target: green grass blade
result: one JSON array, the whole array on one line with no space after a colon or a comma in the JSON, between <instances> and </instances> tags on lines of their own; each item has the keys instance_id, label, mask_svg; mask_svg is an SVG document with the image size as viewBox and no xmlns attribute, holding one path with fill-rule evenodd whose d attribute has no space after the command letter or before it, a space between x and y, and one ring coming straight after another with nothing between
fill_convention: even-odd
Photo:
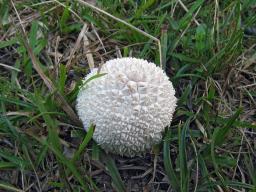
<instances>
[{"instance_id":1,"label":"green grass blade","mask_svg":"<svg viewBox=\"0 0 256 192\"><path fill-rule=\"evenodd\" d=\"M29 119L27 123L33 122L33 121L46 114L51 115L52 115L52 114L65 116L65 114L64 113L56 112L43 112L45 113L40 113L36 115Z\"/></svg>"},{"instance_id":2,"label":"green grass blade","mask_svg":"<svg viewBox=\"0 0 256 192\"><path fill-rule=\"evenodd\" d=\"M191 119L192 118L188 118L188 119L185 123L181 131L179 126L179 156L180 174L180 189L182 192L186 192L189 191L189 173L187 161L186 148L186 139L187 131L189 128L190 123Z\"/></svg>"},{"instance_id":3,"label":"green grass blade","mask_svg":"<svg viewBox=\"0 0 256 192\"><path fill-rule=\"evenodd\" d=\"M29 162L25 160L20 157L15 156L14 154L6 150L1 149L0 152L0 157L6 160L15 165L16 165L16 167L20 169L25 169L23 168L28 167L29 163Z\"/></svg>"},{"instance_id":4,"label":"green grass blade","mask_svg":"<svg viewBox=\"0 0 256 192\"><path fill-rule=\"evenodd\" d=\"M138 18L141 17L141 16L145 10L146 10L152 6L156 1L157 0L147 0L149 1L143 1L141 6L140 4L140 6L137 10L134 16L134 18Z\"/></svg>"},{"instance_id":5,"label":"green grass blade","mask_svg":"<svg viewBox=\"0 0 256 192\"><path fill-rule=\"evenodd\" d=\"M47 154L48 149L47 145L42 145L44 146L41 146L39 153L38 152L37 157L35 161L35 167L38 168L41 163L45 158Z\"/></svg>"},{"instance_id":6,"label":"green grass blade","mask_svg":"<svg viewBox=\"0 0 256 192\"><path fill-rule=\"evenodd\" d=\"M66 32L68 32L68 28L67 24L68 26L67 22L70 17L70 7L68 5L68 1L67 1L66 5L67 4L64 9L63 13L60 20L60 27L61 31L65 33Z\"/></svg>"},{"instance_id":7,"label":"green grass blade","mask_svg":"<svg viewBox=\"0 0 256 192\"><path fill-rule=\"evenodd\" d=\"M92 151L92 155L91 155L93 160L99 161L98 160L100 159L101 149L99 145L95 142L93 142Z\"/></svg>"},{"instance_id":8,"label":"green grass blade","mask_svg":"<svg viewBox=\"0 0 256 192\"><path fill-rule=\"evenodd\" d=\"M61 150L61 147L58 135L57 127L58 128L56 121L53 120L50 115L46 108L45 104L41 101L43 101L43 99L40 95L40 93L35 93L35 95L34 102L36 103L39 110L41 112L40 115L42 115L43 118L46 124L47 124L48 132L49 141L54 148L59 151Z\"/></svg>"},{"instance_id":9,"label":"green grass blade","mask_svg":"<svg viewBox=\"0 0 256 192\"><path fill-rule=\"evenodd\" d=\"M65 89L65 85L67 78L67 71L65 66L64 65L60 65L60 69L59 78L58 82L57 80L58 84L57 86L60 92L60 93L64 95Z\"/></svg>"},{"instance_id":10,"label":"green grass blade","mask_svg":"<svg viewBox=\"0 0 256 192\"><path fill-rule=\"evenodd\" d=\"M84 182L84 178L82 177L74 164L69 160L65 157L61 151L61 147L60 142L58 135L57 129L56 128L58 127L55 121L51 118L49 114L47 114L47 110L45 106L42 102L43 100L39 94L37 92L35 95L34 102L38 104L37 105L40 111L41 112L46 124L47 124L48 132L48 140L44 141L43 144L45 145L53 151L57 158L59 162L59 163L63 164L71 171L82 186L84 189L84 190L88 191L88 185Z\"/></svg>"},{"instance_id":11,"label":"green grass blade","mask_svg":"<svg viewBox=\"0 0 256 192\"><path fill-rule=\"evenodd\" d=\"M29 35L29 41L32 49L36 49L35 48L38 42L37 41L37 32L39 27L38 22L34 21L33 20L31 27Z\"/></svg>"},{"instance_id":12,"label":"green grass blade","mask_svg":"<svg viewBox=\"0 0 256 192\"><path fill-rule=\"evenodd\" d=\"M199 0L195 1L191 7L182 19L180 19L179 24L179 29L183 29L186 28L187 24L188 25L192 18L193 17L193 13L195 13L198 8L204 3L204 0Z\"/></svg>"},{"instance_id":13,"label":"green grass blade","mask_svg":"<svg viewBox=\"0 0 256 192\"><path fill-rule=\"evenodd\" d=\"M213 140L214 146L218 146L222 145L225 141L225 137L227 136L231 129L233 125L241 113L242 111L241 107L240 109L238 109L235 113L227 122L224 127L220 128L214 130L213 136Z\"/></svg>"},{"instance_id":14,"label":"green grass blade","mask_svg":"<svg viewBox=\"0 0 256 192\"><path fill-rule=\"evenodd\" d=\"M215 152L215 147L218 146L219 146L224 143L225 139L225 138L231 129L235 121L238 117L242 111L242 109L241 108L236 111L236 112L227 122L223 128L219 128L214 130L213 137L211 144L211 156L213 165L216 173L223 187L227 190L227 185L223 177L219 172L219 165L217 161L217 158Z\"/></svg>"},{"instance_id":15,"label":"green grass blade","mask_svg":"<svg viewBox=\"0 0 256 192\"><path fill-rule=\"evenodd\" d=\"M24 191L17 188L12 185L11 185L7 183L0 182L0 190L1 188L8 191L19 192L24 192Z\"/></svg>"},{"instance_id":16,"label":"green grass blade","mask_svg":"<svg viewBox=\"0 0 256 192\"><path fill-rule=\"evenodd\" d=\"M11 162L7 162L1 161L0 164L0 170L3 169L9 168L13 168L17 166L15 164Z\"/></svg>"},{"instance_id":17,"label":"green grass blade","mask_svg":"<svg viewBox=\"0 0 256 192\"><path fill-rule=\"evenodd\" d=\"M113 184L115 189L119 192L124 192L126 191L125 186L122 180L118 170L116 166L114 161L110 155L104 153L104 155L102 152L102 157L105 161L107 169L112 179Z\"/></svg>"},{"instance_id":18,"label":"green grass blade","mask_svg":"<svg viewBox=\"0 0 256 192\"><path fill-rule=\"evenodd\" d=\"M253 164L253 157L252 159L251 155L244 154L246 155L244 155L245 157L245 165L247 169L248 173L249 177L250 176L252 183L255 187L256 189L256 166L254 162Z\"/></svg>"},{"instance_id":19,"label":"green grass blade","mask_svg":"<svg viewBox=\"0 0 256 192\"><path fill-rule=\"evenodd\" d=\"M47 140L42 140L36 137L33 137L42 144L45 145L54 153L61 163L62 163L71 171L74 176L79 182L82 186L85 191L89 191L89 187L88 186L84 181L84 179L77 169L75 165L61 153L61 152L51 145L49 143ZM85 178L89 179L86 177L85 177Z\"/></svg>"},{"instance_id":20,"label":"green grass blade","mask_svg":"<svg viewBox=\"0 0 256 192\"><path fill-rule=\"evenodd\" d=\"M33 104L32 106L31 104L24 101L22 101L18 99L4 97L0 96L0 101L12 104L19 106L25 107L29 109L32 109L33 108Z\"/></svg>"},{"instance_id":21,"label":"green grass blade","mask_svg":"<svg viewBox=\"0 0 256 192\"><path fill-rule=\"evenodd\" d=\"M207 36L205 29L206 27L203 25L199 25L196 30L195 41L196 39L195 47L198 53L198 55L203 55L203 54L206 49L206 34Z\"/></svg>"},{"instance_id":22,"label":"green grass blade","mask_svg":"<svg viewBox=\"0 0 256 192\"><path fill-rule=\"evenodd\" d=\"M88 130L86 135L83 141L80 145L78 149L75 153L73 159L72 157L72 162L74 162L78 160L82 153L85 149L88 144L92 138L94 130L94 126L92 125L90 125L89 130Z\"/></svg>"},{"instance_id":23,"label":"green grass blade","mask_svg":"<svg viewBox=\"0 0 256 192\"><path fill-rule=\"evenodd\" d=\"M13 38L7 41L0 41L0 49L10 46L17 43L18 41L18 39L17 38Z\"/></svg>"},{"instance_id":24,"label":"green grass blade","mask_svg":"<svg viewBox=\"0 0 256 192\"><path fill-rule=\"evenodd\" d=\"M176 174L172 165L173 164L170 157L170 137L171 135L169 130L167 134L165 137L163 147L163 151L164 165L165 171L168 177L170 183L172 187L175 191L179 191L179 185L180 185L177 178Z\"/></svg>"},{"instance_id":25,"label":"green grass blade","mask_svg":"<svg viewBox=\"0 0 256 192\"><path fill-rule=\"evenodd\" d=\"M91 77L82 83L81 87L85 86L86 84L93 80L97 78L99 78L107 74L108 73L97 73L97 74Z\"/></svg>"},{"instance_id":26,"label":"green grass blade","mask_svg":"<svg viewBox=\"0 0 256 192\"><path fill-rule=\"evenodd\" d=\"M0 28L4 26L10 22L9 15L9 4L8 0L4 0L0 1Z\"/></svg>"},{"instance_id":27,"label":"green grass blade","mask_svg":"<svg viewBox=\"0 0 256 192\"><path fill-rule=\"evenodd\" d=\"M210 175L208 171L207 166L204 159L203 158L199 153L198 155L198 160L200 171L202 175L202 178L201 183L202 181L202 184L205 179L207 183L210 183L211 181L209 177L210 177ZM214 188L211 186L206 186L206 187L205 191L214 192Z\"/></svg>"}]
</instances>

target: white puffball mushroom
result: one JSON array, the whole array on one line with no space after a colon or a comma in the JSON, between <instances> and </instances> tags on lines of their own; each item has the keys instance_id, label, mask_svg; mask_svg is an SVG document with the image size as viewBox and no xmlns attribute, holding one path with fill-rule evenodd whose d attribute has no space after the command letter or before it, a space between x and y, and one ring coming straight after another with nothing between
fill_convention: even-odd
<instances>
[{"instance_id":1,"label":"white puffball mushroom","mask_svg":"<svg viewBox=\"0 0 256 192\"><path fill-rule=\"evenodd\" d=\"M154 145L161 141L164 128L170 124L176 105L177 100L175 96L175 91L165 72L159 67L152 63L142 59L130 58L121 58L107 61L101 68L100 73L107 73L104 75L96 78L90 81L85 85L81 87L77 97L77 102L76 107L78 114L86 130L92 124L96 125L93 138L105 151L130 157L144 153ZM85 81L97 74L98 69L94 69L84 80Z\"/></svg>"}]
</instances>

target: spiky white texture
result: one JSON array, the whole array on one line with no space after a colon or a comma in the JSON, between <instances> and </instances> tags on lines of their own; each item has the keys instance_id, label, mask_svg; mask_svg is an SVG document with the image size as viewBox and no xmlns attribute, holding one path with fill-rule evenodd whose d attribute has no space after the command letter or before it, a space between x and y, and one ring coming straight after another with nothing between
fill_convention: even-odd
<instances>
[{"instance_id":1,"label":"spiky white texture","mask_svg":"<svg viewBox=\"0 0 256 192\"><path fill-rule=\"evenodd\" d=\"M96 126L93 138L105 150L113 153L131 157L143 153L154 145L161 141L164 128L170 124L176 105L175 91L171 83L163 70L154 64L141 59L131 58L122 58L107 61L102 67L100 73L108 73L105 75L94 79L80 89L77 99L77 107L78 114L84 125L86 130L92 122ZM85 81L98 73L96 68L83 80Z\"/></svg>"}]
</instances>

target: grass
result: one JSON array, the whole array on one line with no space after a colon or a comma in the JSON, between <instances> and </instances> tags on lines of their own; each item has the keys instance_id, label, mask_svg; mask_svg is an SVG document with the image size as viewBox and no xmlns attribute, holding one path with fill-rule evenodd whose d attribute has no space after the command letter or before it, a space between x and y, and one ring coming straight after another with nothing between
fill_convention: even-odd
<instances>
[{"instance_id":1,"label":"grass","mask_svg":"<svg viewBox=\"0 0 256 192\"><path fill-rule=\"evenodd\" d=\"M38 1L13 1L1 0L0 5L0 150L0 190L9 191L183 191L256 191L256 146L255 141L256 115L256 71L255 67L256 31L256 4L254 0L211 1L165 0L131 1L105 0L89 1L94 5L114 16L113 19L78 1ZM149 151L144 157L126 158L104 153L92 140L93 126L86 134L74 111L75 100L82 77L87 74L92 66L99 66L106 61L121 55L148 59L163 67L175 87L179 101L171 126L165 131L157 159L156 169L154 171L154 155ZM157 39L161 40L161 52L158 47ZM115 17L122 19L116 22Z\"/></svg>"}]
</instances>

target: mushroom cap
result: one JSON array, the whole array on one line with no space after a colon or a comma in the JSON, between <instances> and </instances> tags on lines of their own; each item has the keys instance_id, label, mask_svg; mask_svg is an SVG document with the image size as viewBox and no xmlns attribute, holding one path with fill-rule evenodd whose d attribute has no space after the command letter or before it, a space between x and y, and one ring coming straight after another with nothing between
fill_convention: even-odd
<instances>
[{"instance_id":1,"label":"mushroom cap","mask_svg":"<svg viewBox=\"0 0 256 192\"><path fill-rule=\"evenodd\" d=\"M177 100L175 96L175 91L167 76L161 68L152 63L142 59L132 58L121 58L107 61L102 67L100 73L107 73L90 81L80 88L77 99L76 109L86 131L92 122L96 126L93 138L105 151L130 157L144 153L148 150L155 144L161 142L163 132L165 127L170 125L175 108ZM84 82L90 78L97 74L97 69L93 69L90 74L85 77Z\"/></svg>"}]
</instances>

